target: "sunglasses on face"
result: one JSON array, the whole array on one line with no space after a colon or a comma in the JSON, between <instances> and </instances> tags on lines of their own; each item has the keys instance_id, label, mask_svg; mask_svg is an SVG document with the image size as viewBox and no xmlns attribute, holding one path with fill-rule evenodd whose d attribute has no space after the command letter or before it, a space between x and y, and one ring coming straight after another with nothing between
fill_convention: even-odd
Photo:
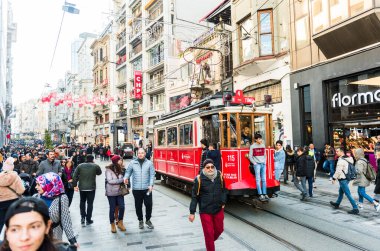
<instances>
[{"instance_id":1,"label":"sunglasses on face","mask_svg":"<svg viewBox=\"0 0 380 251\"><path fill-rule=\"evenodd\" d=\"M213 165L208 165L204 167L207 169L214 169L216 167Z\"/></svg>"}]
</instances>

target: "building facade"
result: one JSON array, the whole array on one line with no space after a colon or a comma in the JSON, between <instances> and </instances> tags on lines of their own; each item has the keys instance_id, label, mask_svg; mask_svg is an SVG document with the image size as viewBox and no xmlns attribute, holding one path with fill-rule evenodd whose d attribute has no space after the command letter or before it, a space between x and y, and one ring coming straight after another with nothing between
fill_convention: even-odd
<instances>
[{"instance_id":1,"label":"building facade","mask_svg":"<svg viewBox=\"0 0 380 251\"><path fill-rule=\"evenodd\" d=\"M94 81L93 92L93 97L94 99L93 104L95 143L113 147L113 136L114 132L113 119L112 104L114 101L114 81L115 69L114 58L115 43L112 37L112 31L114 28L113 22L110 22L99 37L92 43L91 47L93 59L93 65L92 72Z\"/></svg>"},{"instance_id":2,"label":"building facade","mask_svg":"<svg viewBox=\"0 0 380 251\"><path fill-rule=\"evenodd\" d=\"M72 60L72 72L76 67L76 80L73 85L73 91L74 99L78 99L85 96L89 100L93 100L93 89L94 83L92 76L92 68L93 62L91 54L91 45L94 41L97 35L89 33L82 33L80 36L80 43L76 43L78 46L75 52L72 56L77 59ZM73 121L71 129L71 137L72 141L83 144L84 143L94 143L95 136L94 127L93 105L89 104L85 104L79 105L79 103L73 103Z\"/></svg>"},{"instance_id":3,"label":"building facade","mask_svg":"<svg viewBox=\"0 0 380 251\"><path fill-rule=\"evenodd\" d=\"M290 94L290 80L289 76L290 70L289 37L289 7L288 2L279 0L264 3L247 0L236 0L231 2L231 20L233 32L232 39L233 69L233 91L242 90L245 96L250 96L255 98L255 102L254 106L268 106L273 108L274 140L283 140L286 145L293 145L293 137Z\"/></svg>"},{"instance_id":4,"label":"building facade","mask_svg":"<svg viewBox=\"0 0 380 251\"><path fill-rule=\"evenodd\" d=\"M205 1L197 0L193 1L177 0L168 1L158 0L134 0L132 1L115 1L115 11L116 15L115 22L116 30L114 38L117 44L115 49L116 61L116 90L115 95L118 101L113 124L114 128L115 145L126 141L136 143L142 141L146 142L153 139L153 124L164 112L170 112L168 92L174 96L171 91L177 81L180 81L178 73L182 62L177 49L181 42L187 43L193 40L208 29L205 23L198 23L205 12L215 6L218 1ZM192 12L187 11L191 8Z\"/></svg>"},{"instance_id":5,"label":"building facade","mask_svg":"<svg viewBox=\"0 0 380 251\"><path fill-rule=\"evenodd\" d=\"M16 37L17 27L15 23L13 23L13 16L12 12L11 3L7 0L0 0L0 69L0 147L7 142L7 136L10 136L11 131L10 118L12 114L13 109L12 98L12 90L13 86L12 77L13 60L11 52L12 48L12 43L16 42Z\"/></svg>"},{"instance_id":6,"label":"building facade","mask_svg":"<svg viewBox=\"0 0 380 251\"><path fill-rule=\"evenodd\" d=\"M373 146L376 141L375 136L380 134L380 70L379 66L380 36L379 3L375 1L360 0L356 1L349 1L345 0L336 2L321 0L313 1L291 1L290 5L291 15L291 54L293 71L290 76L291 86L293 126L295 144L302 145L314 142L317 147L322 147L327 142L336 147L344 146L348 151L351 147L363 147L373 160Z\"/></svg>"}]
</instances>

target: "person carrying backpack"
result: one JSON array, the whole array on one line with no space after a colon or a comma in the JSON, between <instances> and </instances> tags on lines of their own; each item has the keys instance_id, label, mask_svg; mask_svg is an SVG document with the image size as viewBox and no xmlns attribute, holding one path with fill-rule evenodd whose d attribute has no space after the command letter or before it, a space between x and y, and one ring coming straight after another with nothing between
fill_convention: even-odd
<instances>
[{"instance_id":1,"label":"person carrying backpack","mask_svg":"<svg viewBox=\"0 0 380 251\"><path fill-rule=\"evenodd\" d=\"M363 210L363 198L367 199L370 203L374 205L375 210L378 212L380 208L380 204L368 195L366 193L365 188L369 186L372 179L370 180L365 176L367 176L368 168L372 168L364 157L364 151L362 148L358 148L353 151L356 161L357 159L355 166L357 170L357 178L354 180L353 184L354 186L358 186L358 192L359 198L358 207Z\"/></svg>"},{"instance_id":2,"label":"person carrying backpack","mask_svg":"<svg viewBox=\"0 0 380 251\"><path fill-rule=\"evenodd\" d=\"M206 251L215 251L215 241L217 240L224 230L224 207L226 203L227 197L225 186L221 172L216 169L213 160L207 158L203 163L203 168L200 174L195 178L192 193L192 200L191 198L189 221L194 222L197 204L199 204L199 212L205 239Z\"/></svg>"},{"instance_id":3,"label":"person carrying backpack","mask_svg":"<svg viewBox=\"0 0 380 251\"><path fill-rule=\"evenodd\" d=\"M336 209L338 209L343 198L343 194L345 194L349 200L353 208L352 210L347 213L352 214L359 214L358 206L352 196L349 187L349 183L353 176L351 172L354 161L352 157L346 157L344 149L345 148L341 147L336 149L336 153L339 158L337 164L335 172L333 176L332 185L338 180L340 186L339 191L339 195L336 202L330 201L330 204Z\"/></svg>"}]
</instances>

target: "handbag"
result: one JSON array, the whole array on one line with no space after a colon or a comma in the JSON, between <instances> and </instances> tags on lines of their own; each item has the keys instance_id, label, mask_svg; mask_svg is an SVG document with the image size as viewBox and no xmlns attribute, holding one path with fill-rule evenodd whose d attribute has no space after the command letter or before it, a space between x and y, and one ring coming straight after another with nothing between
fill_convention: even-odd
<instances>
[{"instance_id":1,"label":"handbag","mask_svg":"<svg viewBox=\"0 0 380 251\"><path fill-rule=\"evenodd\" d=\"M254 164L250 162L249 167L249 169L252 175L255 175Z\"/></svg>"},{"instance_id":2,"label":"handbag","mask_svg":"<svg viewBox=\"0 0 380 251\"><path fill-rule=\"evenodd\" d=\"M123 182L121 185L120 183L120 190L119 188L121 195L123 195L124 196L129 194L129 190L125 185Z\"/></svg>"}]
</instances>

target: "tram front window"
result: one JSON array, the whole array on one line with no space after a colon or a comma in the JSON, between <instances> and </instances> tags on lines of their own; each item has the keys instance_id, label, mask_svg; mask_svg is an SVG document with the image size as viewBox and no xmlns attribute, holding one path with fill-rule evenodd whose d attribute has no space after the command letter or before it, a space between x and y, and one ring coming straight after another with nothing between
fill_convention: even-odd
<instances>
[{"instance_id":1,"label":"tram front window","mask_svg":"<svg viewBox=\"0 0 380 251\"><path fill-rule=\"evenodd\" d=\"M230 117L230 134L231 138L230 147L237 147L237 129L236 131L237 125L236 114L232 114L231 112Z\"/></svg>"},{"instance_id":2,"label":"tram front window","mask_svg":"<svg viewBox=\"0 0 380 251\"><path fill-rule=\"evenodd\" d=\"M254 122L255 134L259 134L261 135L263 140L267 139L266 138L265 123L265 116L255 116L254 118Z\"/></svg>"},{"instance_id":3,"label":"tram front window","mask_svg":"<svg viewBox=\"0 0 380 251\"><path fill-rule=\"evenodd\" d=\"M252 124L251 115L240 115L240 119L241 137L241 147L249 147L252 143Z\"/></svg>"}]
</instances>

